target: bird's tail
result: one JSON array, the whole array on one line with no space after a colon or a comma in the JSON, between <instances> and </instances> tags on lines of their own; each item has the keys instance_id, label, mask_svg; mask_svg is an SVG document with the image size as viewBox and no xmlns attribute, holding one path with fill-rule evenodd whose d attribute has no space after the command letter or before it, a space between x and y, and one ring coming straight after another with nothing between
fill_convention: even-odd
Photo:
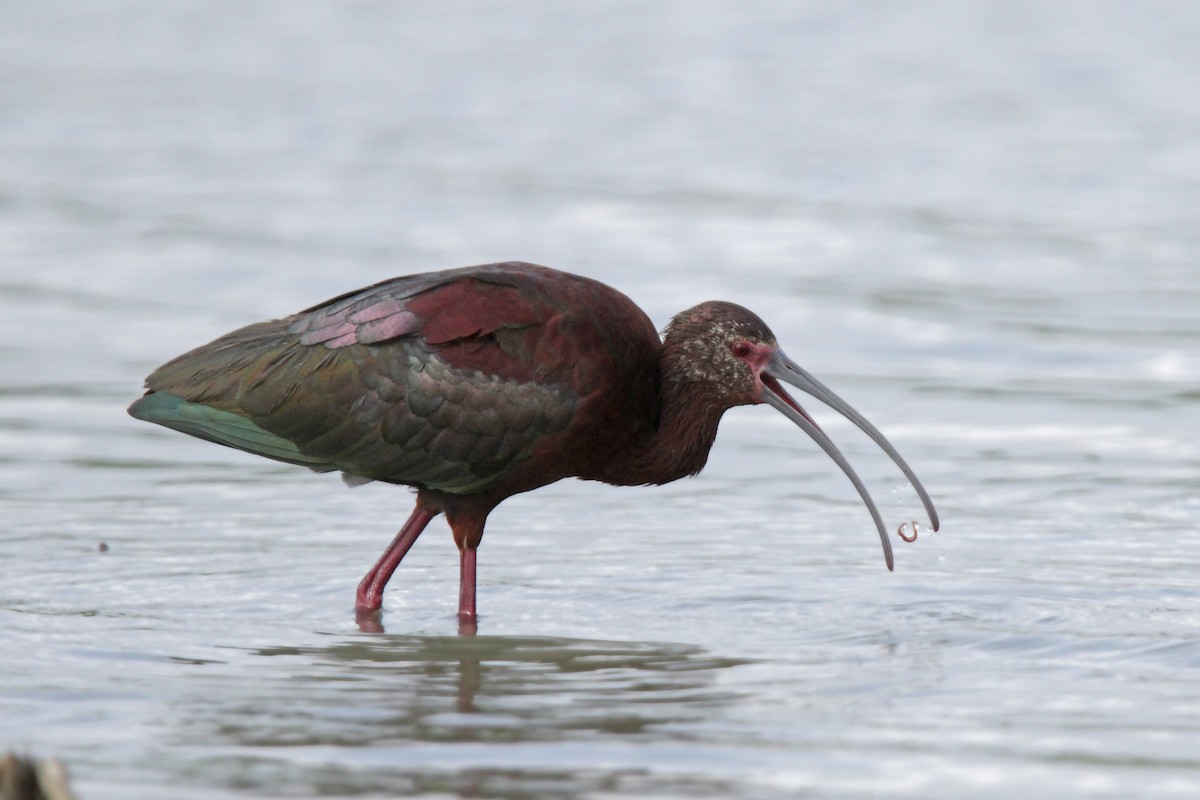
<instances>
[{"instance_id":1,"label":"bird's tail","mask_svg":"<svg viewBox=\"0 0 1200 800\"><path fill-rule=\"evenodd\" d=\"M246 417L199 403L190 402L168 393L151 391L128 407L128 412L135 418L154 423L209 441L276 460L299 465L318 471L331 471L337 468L324 460L304 455L295 444L260 427Z\"/></svg>"}]
</instances>

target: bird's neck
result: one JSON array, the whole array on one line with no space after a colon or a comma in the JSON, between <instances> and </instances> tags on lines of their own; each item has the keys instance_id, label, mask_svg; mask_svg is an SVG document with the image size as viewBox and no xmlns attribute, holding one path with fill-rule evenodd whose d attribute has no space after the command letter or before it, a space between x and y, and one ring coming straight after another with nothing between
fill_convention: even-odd
<instances>
[{"instance_id":1,"label":"bird's neck","mask_svg":"<svg viewBox=\"0 0 1200 800\"><path fill-rule=\"evenodd\" d=\"M663 484L698 473L704 467L715 438L721 417L726 409L706 396L702 388L666 375L660 385L659 415L656 427L649 431L613 466L617 468L607 482L626 485Z\"/></svg>"}]
</instances>

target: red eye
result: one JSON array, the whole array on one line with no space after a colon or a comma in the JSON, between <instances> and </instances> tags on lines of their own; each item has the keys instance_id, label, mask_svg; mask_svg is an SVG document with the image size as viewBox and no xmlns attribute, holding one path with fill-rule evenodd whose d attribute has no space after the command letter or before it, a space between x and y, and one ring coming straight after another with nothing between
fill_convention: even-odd
<instances>
[{"instance_id":1,"label":"red eye","mask_svg":"<svg viewBox=\"0 0 1200 800\"><path fill-rule=\"evenodd\" d=\"M746 357L752 352L752 346L748 341L740 340L733 343L732 349L733 354L738 357Z\"/></svg>"}]
</instances>

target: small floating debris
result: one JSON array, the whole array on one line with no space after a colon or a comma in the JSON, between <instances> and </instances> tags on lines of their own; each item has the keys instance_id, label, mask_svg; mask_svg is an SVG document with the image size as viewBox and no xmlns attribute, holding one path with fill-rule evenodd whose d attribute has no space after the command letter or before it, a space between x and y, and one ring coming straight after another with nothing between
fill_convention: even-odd
<instances>
[{"instance_id":1,"label":"small floating debris","mask_svg":"<svg viewBox=\"0 0 1200 800\"><path fill-rule=\"evenodd\" d=\"M36 760L20 756L10 752L0 758L0 800L77 800L69 786L66 769L62 763L56 759Z\"/></svg>"},{"instance_id":2,"label":"small floating debris","mask_svg":"<svg viewBox=\"0 0 1200 800\"><path fill-rule=\"evenodd\" d=\"M109 547L106 542L100 541L98 547L98 552L105 553L109 551Z\"/></svg>"}]
</instances>

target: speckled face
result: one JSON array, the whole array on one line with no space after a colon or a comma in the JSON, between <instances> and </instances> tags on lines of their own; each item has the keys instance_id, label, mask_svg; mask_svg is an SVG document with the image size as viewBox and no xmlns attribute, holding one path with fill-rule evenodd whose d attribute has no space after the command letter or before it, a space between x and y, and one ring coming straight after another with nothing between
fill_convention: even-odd
<instances>
[{"instance_id":1,"label":"speckled face","mask_svg":"<svg viewBox=\"0 0 1200 800\"><path fill-rule=\"evenodd\" d=\"M688 383L702 385L729 405L756 403L761 393L761 384L756 366L762 359L762 355L777 348L774 335L759 317L743 307L728 302L710 301L677 314L666 331L665 348L678 354L677 370L671 378Z\"/></svg>"}]
</instances>

